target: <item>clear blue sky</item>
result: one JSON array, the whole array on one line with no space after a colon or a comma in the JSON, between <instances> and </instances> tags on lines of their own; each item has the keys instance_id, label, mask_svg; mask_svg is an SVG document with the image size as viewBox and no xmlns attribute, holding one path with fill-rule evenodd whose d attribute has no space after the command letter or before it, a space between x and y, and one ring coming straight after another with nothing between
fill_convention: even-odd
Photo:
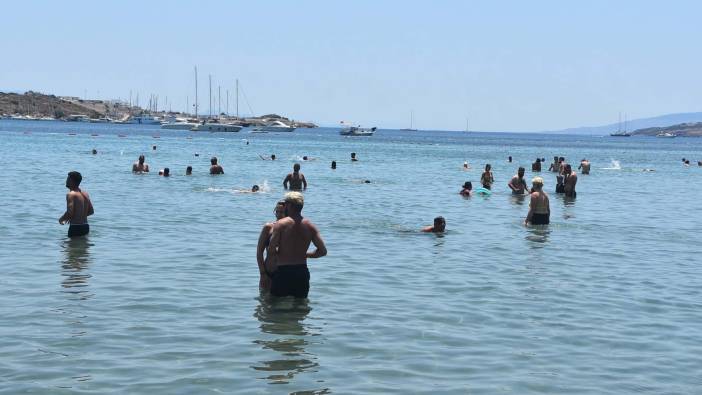
<instances>
[{"instance_id":1,"label":"clear blue sky","mask_svg":"<svg viewBox=\"0 0 702 395\"><path fill-rule=\"evenodd\" d=\"M536 131L616 122L619 111L636 118L675 112L702 111L701 1L346 1L125 1L115 2L73 1L44 1L3 2L0 30L3 36L0 63L0 92L33 90L57 94L106 98L128 98L131 89L143 105L149 94L158 94L163 106L166 95L174 110L184 110L187 96L194 98L193 65L199 68L201 112L207 112L207 74L233 96L235 77L239 79L256 115L273 112L330 126L342 120L383 127L406 127L413 109L416 128L463 130L468 116L471 129L497 131Z\"/></svg>"}]
</instances>

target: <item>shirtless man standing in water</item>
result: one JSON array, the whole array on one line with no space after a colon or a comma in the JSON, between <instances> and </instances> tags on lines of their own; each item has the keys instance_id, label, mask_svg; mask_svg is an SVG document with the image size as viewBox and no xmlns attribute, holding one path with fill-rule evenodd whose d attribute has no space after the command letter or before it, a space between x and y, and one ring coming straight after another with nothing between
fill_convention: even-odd
<instances>
[{"instance_id":1,"label":"shirtless man standing in water","mask_svg":"<svg viewBox=\"0 0 702 395\"><path fill-rule=\"evenodd\" d=\"M520 166L518 169L518 173L514 176L512 178L508 184L508 186L512 191L512 195L523 195L528 192L527 182L524 178L525 168Z\"/></svg>"},{"instance_id":2,"label":"shirtless man standing in water","mask_svg":"<svg viewBox=\"0 0 702 395\"><path fill-rule=\"evenodd\" d=\"M138 159L138 161L133 164L132 171L135 173L140 173L149 172L149 165L145 163L145 159L144 155L140 155Z\"/></svg>"},{"instance_id":3,"label":"shirtless man standing in water","mask_svg":"<svg viewBox=\"0 0 702 395\"><path fill-rule=\"evenodd\" d=\"M572 169L571 164L566 164L564 168L563 174L564 178L564 192L566 197L572 198L576 198L576 193L575 188L577 181L577 174Z\"/></svg>"},{"instance_id":4,"label":"shirtless man standing in water","mask_svg":"<svg viewBox=\"0 0 702 395\"><path fill-rule=\"evenodd\" d=\"M79 187L82 177L80 173L75 171L70 171L66 180L66 187L70 189L66 196L67 207L66 212L57 220L61 224L70 223L68 231L68 237L75 237L87 235L89 232L89 227L87 217L93 214L94 210L89 196L87 192L81 190Z\"/></svg>"},{"instance_id":5,"label":"shirtless man standing in water","mask_svg":"<svg viewBox=\"0 0 702 395\"><path fill-rule=\"evenodd\" d=\"M301 214L304 203L304 196L298 192L289 192L284 196L286 217L278 220L273 227L271 238L268 248L268 258L267 266L272 273L270 292L272 296L293 296L297 298L306 298L309 291L309 281L310 277L307 265L307 258L319 258L327 255L327 250L319 232L315 225L307 219L303 218ZM311 252L307 251L311 243L317 248Z\"/></svg>"},{"instance_id":6,"label":"shirtless man standing in water","mask_svg":"<svg viewBox=\"0 0 702 395\"><path fill-rule=\"evenodd\" d=\"M293 172L287 175L283 182L284 188L296 191L302 190L306 190L307 184L304 174L300 173L300 164L296 163L293 168Z\"/></svg>"}]
</instances>

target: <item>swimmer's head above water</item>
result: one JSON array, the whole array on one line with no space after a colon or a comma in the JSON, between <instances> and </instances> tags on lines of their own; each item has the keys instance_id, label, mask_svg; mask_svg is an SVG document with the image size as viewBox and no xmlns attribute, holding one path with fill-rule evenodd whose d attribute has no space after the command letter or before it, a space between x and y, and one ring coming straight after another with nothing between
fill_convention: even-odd
<instances>
[{"instance_id":1,"label":"swimmer's head above water","mask_svg":"<svg viewBox=\"0 0 702 395\"><path fill-rule=\"evenodd\" d=\"M463 189L472 190L472 183L470 181L466 181L463 185L462 187Z\"/></svg>"},{"instance_id":2,"label":"swimmer's head above water","mask_svg":"<svg viewBox=\"0 0 702 395\"><path fill-rule=\"evenodd\" d=\"M82 180L82 174L76 171L72 171L70 172L69 172L66 180L66 184L65 184L67 188L78 188Z\"/></svg>"},{"instance_id":3,"label":"swimmer's head above water","mask_svg":"<svg viewBox=\"0 0 702 395\"><path fill-rule=\"evenodd\" d=\"M436 233L444 232L445 231L446 223L445 219L443 216L439 216L434 219L433 232Z\"/></svg>"},{"instance_id":4,"label":"swimmer's head above water","mask_svg":"<svg viewBox=\"0 0 702 395\"><path fill-rule=\"evenodd\" d=\"M192 175L192 166L187 166L185 175Z\"/></svg>"},{"instance_id":5,"label":"swimmer's head above water","mask_svg":"<svg viewBox=\"0 0 702 395\"><path fill-rule=\"evenodd\" d=\"M252 190L251 188L251 192L258 192L260 189L261 188L257 185L253 185Z\"/></svg>"}]
</instances>

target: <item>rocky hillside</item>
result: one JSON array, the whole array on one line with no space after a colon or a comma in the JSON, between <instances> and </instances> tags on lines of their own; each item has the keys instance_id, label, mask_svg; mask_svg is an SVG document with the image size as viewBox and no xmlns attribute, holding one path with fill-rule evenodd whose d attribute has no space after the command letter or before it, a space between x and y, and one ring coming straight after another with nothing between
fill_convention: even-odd
<instances>
[{"instance_id":1,"label":"rocky hillside","mask_svg":"<svg viewBox=\"0 0 702 395\"><path fill-rule=\"evenodd\" d=\"M702 122L694 122L692 123L685 123L664 127L653 127L635 130L631 133L634 135L655 136L661 133L671 133L680 137L702 137Z\"/></svg>"},{"instance_id":2,"label":"rocky hillside","mask_svg":"<svg viewBox=\"0 0 702 395\"><path fill-rule=\"evenodd\" d=\"M96 106L95 103L87 103L83 104L81 100L71 101L64 100L54 95L47 95L35 92L29 91L23 94L9 93L4 93L0 92L0 115L26 115L46 117L52 117L60 119L73 114L81 114L86 115L92 118L98 118L104 116L106 112L106 106Z\"/></svg>"}]
</instances>

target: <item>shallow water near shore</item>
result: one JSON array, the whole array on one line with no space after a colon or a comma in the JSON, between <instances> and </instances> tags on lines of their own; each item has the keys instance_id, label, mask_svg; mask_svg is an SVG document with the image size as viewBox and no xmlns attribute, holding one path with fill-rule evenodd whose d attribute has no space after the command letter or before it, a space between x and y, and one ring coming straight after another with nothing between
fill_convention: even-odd
<instances>
[{"instance_id":1,"label":"shallow water near shore","mask_svg":"<svg viewBox=\"0 0 702 395\"><path fill-rule=\"evenodd\" d=\"M635 394L696 393L702 388L702 270L699 266L699 234L702 167L683 167L680 159L702 160L702 140L444 132L404 132L380 130L371 138L341 137L334 129L311 129L282 134L219 134L165 131L153 127L46 122L0 121L0 136L6 180L0 223L0 288L4 291L0 309L0 393L308 393ZM327 257L310 261L311 288L309 300L272 299L259 295L255 248L261 226L272 219L275 202L283 195L282 180L303 155L314 159L300 163L308 182L303 213L318 225L330 251ZM545 171L554 154L577 164L582 156L593 162L591 175L579 175L577 200L554 194L555 175L542 171L551 200L551 226L523 227L529 201L511 196L506 185L520 164L527 168L526 179L532 179L531 162L537 157L546 157ZM57 220L65 208L65 173L78 169L95 206L89 238L69 240ZM495 178L492 197L461 198L457 193L465 180L478 187L483 164L491 162ZM446 218L448 231L443 236L418 232L439 214ZM143 152L152 174L132 175L130 166ZM208 176L209 157L218 156L226 174ZM266 186L261 194L241 193L255 184ZM171 178L156 176L163 167L170 167ZM350 152L357 152L360 162L350 162ZM193 166L193 176L183 176L187 165ZM259 159L274 153L277 161ZM460 169L466 159L473 169Z\"/></svg>"}]
</instances>

